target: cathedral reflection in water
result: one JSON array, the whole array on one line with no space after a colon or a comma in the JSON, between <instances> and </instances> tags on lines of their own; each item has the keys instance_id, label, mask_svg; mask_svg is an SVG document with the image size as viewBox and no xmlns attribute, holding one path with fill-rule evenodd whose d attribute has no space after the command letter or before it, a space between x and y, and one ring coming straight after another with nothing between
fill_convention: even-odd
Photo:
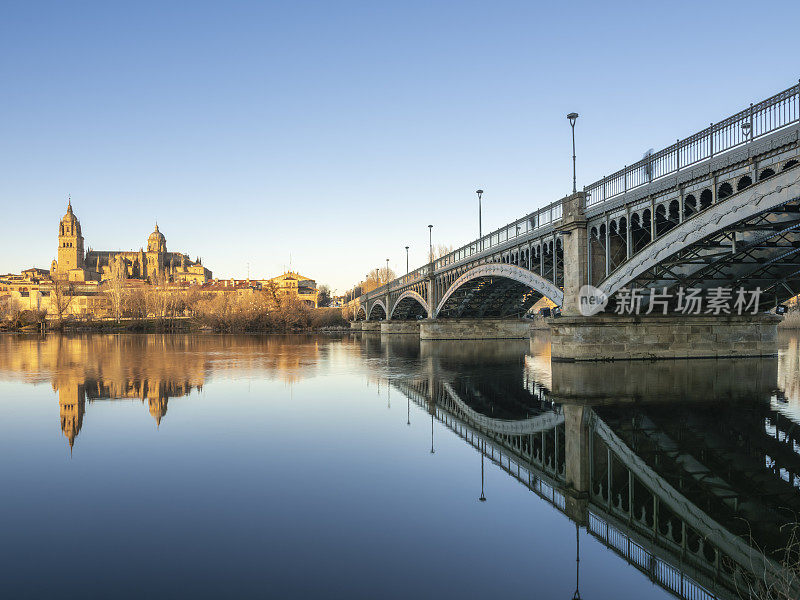
<instances>
[{"instance_id":1,"label":"cathedral reflection in water","mask_svg":"<svg viewBox=\"0 0 800 600\"><path fill-rule=\"evenodd\" d=\"M81 430L88 403L106 400L137 399L146 404L158 427L167 413L169 399L190 395L193 391L201 392L206 379L213 371L219 375L232 369L266 372L289 383L299 380L315 368L320 351L320 343L310 338L306 344L303 337L288 338L276 336L267 339L251 337L171 335L150 335L27 336L7 338L8 343L0 344L0 377L38 383L49 381L58 395L60 428L72 448Z\"/></svg>"}]
</instances>

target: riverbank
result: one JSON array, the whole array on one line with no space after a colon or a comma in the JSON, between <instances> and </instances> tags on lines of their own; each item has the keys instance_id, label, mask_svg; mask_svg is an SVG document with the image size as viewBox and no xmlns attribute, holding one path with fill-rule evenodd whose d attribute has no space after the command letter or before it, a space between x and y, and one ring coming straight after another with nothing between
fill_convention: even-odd
<instances>
[{"instance_id":1,"label":"riverbank","mask_svg":"<svg viewBox=\"0 0 800 600\"><path fill-rule=\"evenodd\" d=\"M800 329L800 311L793 311L785 314L783 320L778 324L778 328L781 329L796 330Z\"/></svg>"},{"instance_id":2,"label":"riverbank","mask_svg":"<svg viewBox=\"0 0 800 600\"><path fill-rule=\"evenodd\" d=\"M88 318L67 317L60 322L37 313L28 314L22 313L13 319L0 322L0 332L44 333L53 332L119 333L166 332L263 333L337 332L349 331L349 323L343 318L338 308L320 308L286 313L260 313L251 315L206 313L189 316L157 317Z\"/></svg>"}]
</instances>

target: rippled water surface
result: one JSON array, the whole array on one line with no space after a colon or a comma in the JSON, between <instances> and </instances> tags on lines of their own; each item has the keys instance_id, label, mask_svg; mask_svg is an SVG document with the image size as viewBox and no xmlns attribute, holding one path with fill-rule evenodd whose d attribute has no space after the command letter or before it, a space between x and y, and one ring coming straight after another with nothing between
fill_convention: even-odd
<instances>
[{"instance_id":1,"label":"rippled water surface","mask_svg":"<svg viewBox=\"0 0 800 600\"><path fill-rule=\"evenodd\" d=\"M494 342L421 342L414 337L366 335L349 337L167 335L0 337L0 475L0 569L5 597L189 597L476 598L499 597L572 598L578 586L582 598L735 598L737 581L745 581L744 557L758 541L760 561L777 561L786 509L800 511L798 340L787 335L779 359L587 365L550 364L548 339Z\"/></svg>"}]
</instances>

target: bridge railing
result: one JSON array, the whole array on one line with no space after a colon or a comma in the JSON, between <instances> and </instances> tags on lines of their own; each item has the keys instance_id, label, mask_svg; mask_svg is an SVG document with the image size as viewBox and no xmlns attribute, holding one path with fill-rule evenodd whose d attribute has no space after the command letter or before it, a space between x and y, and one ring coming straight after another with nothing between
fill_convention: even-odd
<instances>
[{"instance_id":1,"label":"bridge railing","mask_svg":"<svg viewBox=\"0 0 800 600\"><path fill-rule=\"evenodd\" d=\"M528 235L540 228L551 224L562 218L562 204L560 200L548 205L498 229L439 258L433 263L436 270L469 258L474 255L479 254L522 236Z\"/></svg>"},{"instance_id":2,"label":"bridge railing","mask_svg":"<svg viewBox=\"0 0 800 600\"><path fill-rule=\"evenodd\" d=\"M439 258L434 261L434 270L456 263L487 251L520 237L528 235L543 227L548 226L561 219L562 215L562 201L559 200L533 212L453 251ZM429 265L425 265L408 274L380 286L362 295L368 298L378 296L382 296L393 290L407 285L427 276L429 272Z\"/></svg>"},{"instance_id":3,"label":"bridge railing","mask_svg":"<svg viewBox=\"0 0 800 600\"><path fill-rule=\"evenodd\" d=\"M394 290L404 287L409 284L414 283L426 277L429 271L429 264L410 272L389 282L377 287L370 291L362 294L362 298L367 298L380 297Z\"/></svg>"},{"instance_id":4,"label":"bridge railing","mask_svg":"<svg viewBox=\"0 0 800 600\"><path fill-rule=\"evenodd\" d=\"M646 157L636 163L585 187L587 195L587 205L594 205L642 186L725 152L800 121L800 84L788 89L729 117L662 150ZM749 126L749 132L742 125Z\"/></svg>"},{"instance_id":5,"label":"bridge railing","mask_svg":"<svg viewBox=\"0 0 800 600\"><path fill-rule=\"evenodd\" d=\"M723 153L800 121L800 83L704 129L619 171L585 187L587 206L598 204ZM531 233L560 219L562 215L562 204L560 200L550 204L461 247L433 261L435 270L451 265ZM429 275L429 264L363 295L367 297L381 296L392 290ZM742 126L749 123L750 131L745 131Z\"/></svg>"}]
</instances>

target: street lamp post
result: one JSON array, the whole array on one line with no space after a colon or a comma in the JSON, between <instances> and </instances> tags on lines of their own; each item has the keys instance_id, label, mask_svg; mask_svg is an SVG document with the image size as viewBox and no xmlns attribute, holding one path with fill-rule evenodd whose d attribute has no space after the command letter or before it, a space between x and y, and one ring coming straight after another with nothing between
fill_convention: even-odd
<instances>
[{"instance_id":1,"label":"street lamp post","mask_svg":"<svg viewBox=\"0 0 800 600\"><path fill-rule=\"evenodd\" d=\"M476 193L478 197L479 205L479 240L482 236L482 213L481 202L483 191L482 189L477 189Z\"/></svg>"},{"instance_id":2,"label":"street lamp post","mask_svg":"<svg viewBox=\"0 0 800 600\"><path fill-rule=\"evenodd\" d=\"M576 192L576 163L575 140L575 136L574 131L575 123L579 115L575 112L572 112L567 115L567 117L570 123L572 129L573 165L573 194L577 193Z\"/></svg>"},{"instance_id":3,"label":"street lamp post","mask_svg":"<svg viewBox=\"0 0 800 600\"><path fill-rule=\"evenodd\" d=\"M386 268L385 275L386 281L388 284L389 278L389 260L387 257L386 262Z\"/></svg>"},{"instance_id":4,"label":"street lamp post","mask_svg":"<svg viewBox=\"0 0 800 600\"><path fill-rule=\"evenodd\" d=\"M409 272L409 257L408 253L409 249L409 246L405 246L407 262L407 275Z\"/></svg>"},{"instance_id":5,"label":"street lamp post","mask_svg":"<svg viewBox=\"0 0 800 600\"><path fill-rule=\"evenodd\" d=\"M430 224L428 225L429 231L429 262L433 262L432 238L432 230L433 226L434 225Z\"/></svg>"}]
</instances>

